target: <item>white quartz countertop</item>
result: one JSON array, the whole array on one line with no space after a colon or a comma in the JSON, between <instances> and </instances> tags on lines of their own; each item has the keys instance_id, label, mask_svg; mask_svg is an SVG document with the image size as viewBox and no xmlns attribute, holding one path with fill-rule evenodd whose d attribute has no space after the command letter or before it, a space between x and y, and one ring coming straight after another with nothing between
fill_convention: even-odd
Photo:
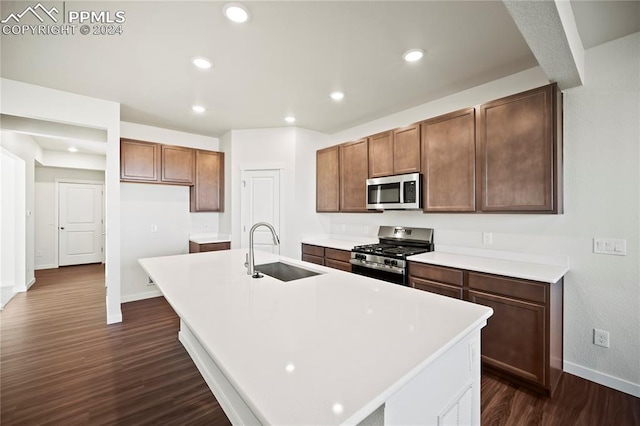
<instances>
[{"instance_id":1,"label":"white quartz countertop","mask_svg":"<svg viewBox=\"0 0 640 426\"><path fill-rule=\"evenodd\" d=\"M565 266L527 262L494 258L459 254L434 251L408 257L407 260L417 262L436 265L487 273L536 281L550 283L556 283L568 272L569 268Z\"/></svg>"},{"instance_id":2,"label":"white quartz countertop","mask_svg":"<svg viewBox=\"0 0 640 426\"><path fill-rule=\"evenodd\" d=\"M317 271L323 274L286 283L268 276L252 280L243 265L246 250L230 250L144 259L138 261L257 417L263 424L356 424L372 412L402 386L473 329L483 325L492 312L490 308L304 262L256 251L256 265L278 260Z\"/></svg>"},{"instance_id":3,"label":"white quartz countertop","mask_svg":"<svg viewBox=\"0 0 640 426\"><path fill-rule=\"evenodd\" d=\"M196 234L191 236L190 234L189 241L193 242L197 244L205 244L223 242L230 242L230 238L229 235L221 234Z\"/></svg>"}]
</instances>

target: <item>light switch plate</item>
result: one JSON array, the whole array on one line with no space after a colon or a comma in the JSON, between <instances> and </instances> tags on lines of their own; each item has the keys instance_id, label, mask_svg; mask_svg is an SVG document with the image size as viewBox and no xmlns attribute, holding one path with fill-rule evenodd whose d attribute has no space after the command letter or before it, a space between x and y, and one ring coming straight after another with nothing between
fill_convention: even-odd
<instances>
[{"instance_id":1,"label":"light switch plate","mask_svg":"<svg viewBox=\"0 0 640 426\"><path fill-rule=\"evenodd\" d=\"M604 254L613 255L626 256L626 239L593 238L593 252L597 254Z\"/></svg>"}]
</instances>

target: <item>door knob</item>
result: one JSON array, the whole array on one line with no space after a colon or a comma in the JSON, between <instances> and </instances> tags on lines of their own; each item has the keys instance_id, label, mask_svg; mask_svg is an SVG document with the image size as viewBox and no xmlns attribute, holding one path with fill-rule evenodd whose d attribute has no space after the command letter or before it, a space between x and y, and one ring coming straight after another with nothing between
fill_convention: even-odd
<instances>
[{"instance_id":1,"label":"door knob","mask_svg":"<svg viewBox=\"0 0 640 426\"><path fill-rule=\"evenodd\" d=\"M60 227L61 231L62 230L66 229L64 227Z\"/></svg>"}]
</instances>

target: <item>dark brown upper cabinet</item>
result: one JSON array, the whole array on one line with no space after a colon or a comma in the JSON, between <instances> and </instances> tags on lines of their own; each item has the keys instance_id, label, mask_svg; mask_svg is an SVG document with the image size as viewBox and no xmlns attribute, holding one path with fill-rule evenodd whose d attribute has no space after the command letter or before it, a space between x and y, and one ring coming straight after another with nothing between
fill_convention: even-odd
<instances>
[{"instance_id":1,"label":"dark brown upper cabinet","mask_svg":"<svg viewBox=\"0 0 640 426\"><path fill-rule=\"evenodd\" d=\"M369 178L379 177L402 174L420 172L420 124L415 124L410 126L396 129L371 136L368 138L369 148Z\"/></svg>"},{"instance_id":2,"label":"dark brown upper cabinet","mask_svg":"<svg viewBox=\"0 0 640 426\"><path fill-rule=\"evenodd\" d=\"M189 148L128 139L121 139L121 181L148 183L154 183L188 185L193 185L194 161L194 150Z\"/></svg>"},{"instance_id":3,"label":"dark brown upper cabinet","mask_svg":"<svg viewBox=\"0 0 640 426\"><path fill-rule=\"evenodd\" d=\"M369 174L368 167L368 142L366 138L358 141L347 143L340 145L340 210L343 212L366 212L366 180Z\"/></svg>"},{"instance_id":4,"label":"dark brown upper cabinet","mask_svg":"<svg viewBox=\"0 0 640 426\"><path fill-rule=\"evenodd\" d=\"M194 150L190 148L166 145L161 145L161 182L189 185L193 184L194 166Z\"/></svg>"},{"instance_id":5,"label":"dark brown upper cabinet","mask_svg":"<svg viewBox=\"0 0 640 426\"><path fill-rule=\"evenodd\" d=\"M420 127L420 123L405 127L393 130L393 154L394 174L399 174L416 173L421 171L421 166Z\"/></svg>"},{"instance_id":6,"label":"dark brown upper cabinet","mask_svg":"<svg viewBox=\"0 0 640 426\"><path fill-rule=\"evenodd\" d=\"M475 186L476 182L475 169L476 154L475 147L475 108L469 108L427 120L422 125L423 211L428 212L475 212Z\"/></svg>"},{"instance_id":7,"label":"dark brown upper cabinet","mask_svg":"<svg viewBox=\"0 0 640 426\"><path fill-rule=\"evenodd\" d=\"M127 139L121 139L120 154L121 165L120 169L121 173L121 181L144 182L159 182L160 178L160 165L161 157L159 144Z\"/></svg>"},{"instance_id":8,"label":"dark brown upper cabinet","mask_svg":"<svg viewBox=\"0 0 640 426\"><path fill-rule=\"evenodd\" d=\"M340 209L340 150L338 145L316 151L316 211L319 212L338 212Z\"/></svg>"},{"instance_id":9,"label":"dark brown upper cabinet","mask_svg":"<svg viewBox=\"0 0 640 426\"><path fill-rule=\"evenodd\" d=\"M224 211L224 153L212 151L195 150L195 177L194 184L190 189L190 212L220 212Z\"/></svg>"},{"instance_id":10,"label":"dark brown upper cabinet","mask_svg":"<svg viewBox=\"0 0 640 426\"><path fill-rule=\"evenodd\" d=\"M371 136L368 138L369 172L369 178L379 177L394 175L394 160L393 155L394 151L393 134L392 130Z\"/></svg>"},{"instance_id":11,"label":"dark brown upper cabinet","mask_svg":"<svg viewBox=\"0 0 640 426\"><path fill-rule=\"evenodd\" d=\"M477 121L477 185L480 191L478 203L479 209L485 212L519 212L562 213L562 96L555 83L553 84L496 100L480 106Z\"/></svg>"}]
</instances>

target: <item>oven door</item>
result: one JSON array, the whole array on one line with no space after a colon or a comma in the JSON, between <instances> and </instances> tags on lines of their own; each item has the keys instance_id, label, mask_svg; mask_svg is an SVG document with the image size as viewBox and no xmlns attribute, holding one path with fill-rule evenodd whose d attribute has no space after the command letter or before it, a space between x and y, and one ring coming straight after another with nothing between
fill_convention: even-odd
<instances>
[{"instance_id":1,"label":"oven door","mask_svg":"<svg viewBox=\"0 0 640 426\"><path fill-rule=\"evenodd\" d=\"M354 273L365 276L393 283L403 285L407 285L406 274L407 273L403 272L399 273L395 271L376 269L371 267L358 264L352 262L352 273Z\"/></svg>"}]
</instances>

